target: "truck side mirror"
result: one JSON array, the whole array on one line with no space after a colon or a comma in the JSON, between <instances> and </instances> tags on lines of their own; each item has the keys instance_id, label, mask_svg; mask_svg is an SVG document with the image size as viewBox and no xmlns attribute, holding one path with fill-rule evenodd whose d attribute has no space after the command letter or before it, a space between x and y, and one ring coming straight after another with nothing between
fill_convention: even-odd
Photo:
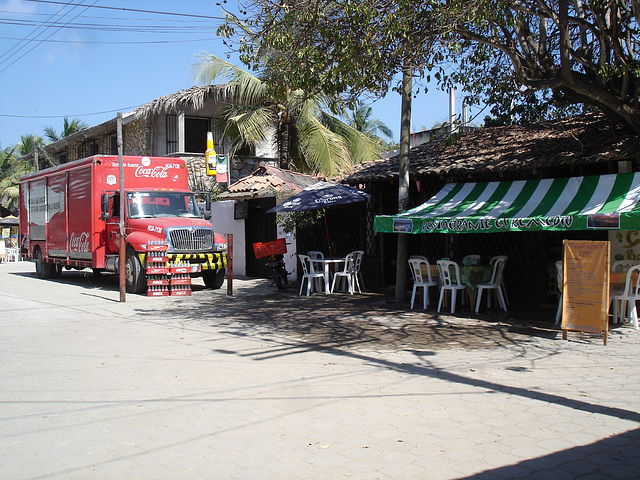
<instances>
[{"instance_id":1,"label":"truck side mirror","mask_svg":"<svg viewBox=\"0 0 640 480\"><path fill-rule=\"evenodd\" d=\"M101 220L105 221L105 222L109 221L110 217L109 206L109 195L106 193L102 193L101 198Z\"/></svg>"},{"instance_id":2,"label":"truck side mirror","mask_svg":"<svg viewBox=\"0 0 640 480\"><path fill-rule=\"evenodd\" d=\"M205 220L210 220L211 218L211 194L207 192L205 199L205 211L203 216Z\"/></svg>"}]
</instances>

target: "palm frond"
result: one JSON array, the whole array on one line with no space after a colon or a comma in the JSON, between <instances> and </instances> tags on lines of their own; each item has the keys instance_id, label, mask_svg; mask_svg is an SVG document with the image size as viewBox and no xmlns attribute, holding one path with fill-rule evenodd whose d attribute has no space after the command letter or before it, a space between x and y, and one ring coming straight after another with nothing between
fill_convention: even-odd
<instances>
[{"instance_id":1,"label":"palm frond","mask_svg":"<svg viewBox=\"0 0 640 480\"><path fill-rule=\"evenodd\" d=\"M227 110L226 119L227 124L223 136L232 139L236 134L242 144L248 145L262 143L273 136L273 132L276 120L273 115L273 112L268 108L260 106L249 106L245 107L234 107Z\"/></svg>"},{"instance_id":2,"label":"palm frond","mask_svg":"<svg viewBox=\"0 0 640 480\"><path fill-rule=\"evenodd\" d=\"M266 87L260 79L246 71L214 55L202 51L201 53L195 56L192 66L196 81L203 85L224 84L228 98L232 98L235 103L241 105L248 105L264 101L266 94Z\"/></svg>"},{"instance_id":3,"label":"palm frond","mask_svg":"<svg viewBox=\"0 0 640 480\"><path fill-rule=\"evenodd\" d=\"M348 149L350 153L353 165L378 159L382 151L382 147L381 143L373 139L364 133L357 130L343 122L337 118L323 112L320 117L322 122L329 129L344 138Z\"/></svg>"},{"instance_id":4,"label":"palm frond","mask_svg":"<svg viewBox=\"0 0 640 480\"><path fill-rule=\"evenodd\" d=\"M346 144L343 138L330 130L321 123L317 117L309 115L304 121L298 121L297 128L298 142L300 153L305 159L305 163L311 168L313 173L321 172L327 176L330 177L349 171L351 167L351 158Z\"/></svg>"}]
</instances>

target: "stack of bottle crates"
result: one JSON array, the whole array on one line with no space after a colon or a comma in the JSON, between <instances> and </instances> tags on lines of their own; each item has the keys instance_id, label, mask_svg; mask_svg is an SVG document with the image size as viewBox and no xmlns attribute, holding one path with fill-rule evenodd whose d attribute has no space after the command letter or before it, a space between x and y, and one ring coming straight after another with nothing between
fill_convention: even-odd
<instances>
[{"instance_id":1,"label":"stack of bottle crates","mask_svg":"<svg viewBox=\"0 0 640 480\"><path fill-rule=\"evenodd\" d=\"M147 296L167 296L170 294L169 285L169 275L170 271L167 266L168 262L168 244L164 241L152 241L147 244L146 270L147 280Z\"/></svg>"},{"instance_id":2,"label":"stack of bottle crates","mask_svg":"<svg viewBox=\"0 0 640 480\"><path fill-rule=\"evenodd\" d=\"M192 294L191 285L191 267L190 262L182 262L180 263L173 263L169 265L170 277L170 295L175 296L187 296Z\"/></svg>"}]
</instances>

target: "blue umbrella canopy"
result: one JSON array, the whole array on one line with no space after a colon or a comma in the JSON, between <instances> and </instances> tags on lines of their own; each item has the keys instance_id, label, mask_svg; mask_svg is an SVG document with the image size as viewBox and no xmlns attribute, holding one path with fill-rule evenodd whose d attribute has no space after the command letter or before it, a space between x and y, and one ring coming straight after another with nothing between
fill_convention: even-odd
<instances>
[{"instance_id":1,"label":"blue umbrella canopy","mask_svg":"<svg viewBox=\"0 0 640 480\"><path fill-rule=\"evenodd\" d=\"M295 212L323 209L329 207L336 206L365 201L370 198L370 194L349 186L345 185L328 182L317 182L294 195L282 203L268 210L267 213L282 212Z\"/></svg>"}]
</instances>

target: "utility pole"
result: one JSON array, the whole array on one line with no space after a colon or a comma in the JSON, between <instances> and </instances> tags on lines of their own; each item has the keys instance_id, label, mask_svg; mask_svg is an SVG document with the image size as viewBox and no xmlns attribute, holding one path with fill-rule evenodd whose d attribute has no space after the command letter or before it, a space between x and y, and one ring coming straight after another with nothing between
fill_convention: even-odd
<instances>
[{"instance_id":1,"label":"utility pole","mask_svg":"<svg viewBox=\"0 0 640 480\"><path fill-rule=\"evenodd\" d=\"M403 82L401 108L400 143L399 164L398 207L398 214L407 210L409 197L409 178L410 162L409 158L411 130L412 84L412 80L413 68L409 64L407 59L403 67ZM396 262L396 283L395 300L401 301L406 300L408 267L407 264L408 254L407 247L408 241L407 234L402 233L398 233L397 257Z\"/></svg>"}]
</instances>

